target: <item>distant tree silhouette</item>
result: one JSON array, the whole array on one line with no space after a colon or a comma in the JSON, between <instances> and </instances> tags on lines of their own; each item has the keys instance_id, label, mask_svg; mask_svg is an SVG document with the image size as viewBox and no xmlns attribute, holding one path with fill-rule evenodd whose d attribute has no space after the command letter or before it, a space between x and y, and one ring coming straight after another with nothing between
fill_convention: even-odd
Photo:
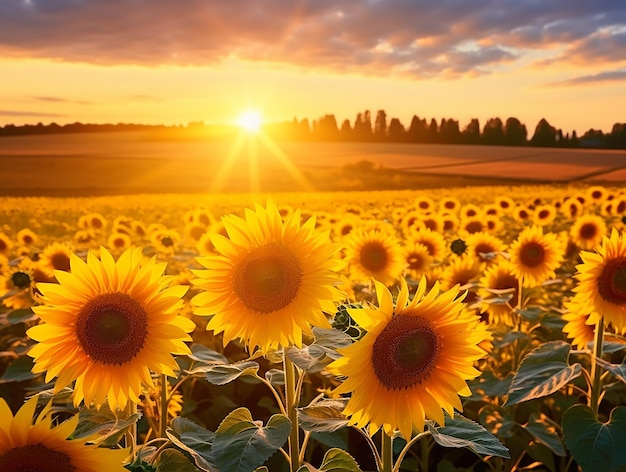
<instances>
[{"instance_id":1,"label":"distant tree silhouette","mask_svg":"<svg viewBox=\"0 0 626 472\"><path fill-rule=\"evenodd\" d=\"M513 117L509 117L506 121L504 128L504 144L512 146L518 146L526 144L527 140L527 131L526 126L521 123L518 119Z\"/></svg>"},{"instance_id":2,"label":"distant tree silhouette","mask_svg":"<svg viewBox=\"0 0 626 472\"><path fill-rule=\"evenodd\" d=\"M313 125L313 131L315 134L317 139L324 140L337 140L339 137L339 132L336 119L333 114L326 114L317 120Z\"/></svg>"},{"instance_id":3,"label":"distant tree silhouette","mask_svg":"<svg viewBox=\"0 0 626 472\"><path fill-rule=\"evenodd\" d=\"M542 118L538 123L535 129L534 135L531 139L530 144L536 146L554 146L557 141L557 129L550 125L546 119Z\"/></svg>"},{"instance_id":4,"label":"distant tree silhouette","mask_svg":"<svg viewBox=\"0 0 626 472\"><path fill-rule=\"evenodd\" d=\"M411 142L426 142L428 135L428 127L427 123L425 119L420 119L417 115L413 115L408 132L408 140Z\"/></svg>"},{"instance_id":5,"label":"distant tree silhouette","mask_svg":"<svg viewBox=\"0 0 626 472\"><path fill-rule=\"evenodd\" d=\"M437 122L434 118L432 118L429 125L428 129L427 142L432 143L437 143L439 140L439 131L438 127Z\"/></svg>"},{"instance_id":6,"label":"distant tree silhouette","mask_svg":"<svg viewBox=\"0 0 626 472\"><path fill-rule=\"evenodd\" d=\"M441 143L457 144L461 142L461 134L458 121L451 119L442 119L439 130L439 139Z\"/></svg>"},{"instance_id":7,"label":"distant tree silhouette","mask_svg":"<svg viewBox=\"0 0 626 472\"><path fill-rule=\"evenodd\" d=\"M372 134L371 115L369 110L367 110L363 113L358 113L354 123L353 134L356 140L363 141L368 141L372 139Z\"/></svg>"},{"instance_id":8,"label":"distant tree silhouette","mask_svg":"<svg viewBox=\"0 0 626 472\"><path fill-rule=\"evenodd\" d=\"M502 145L505 143L504 134L504 130L502 120L497 117L495 118L490 118L486 123L483 129L482 139L484 144L495 145Z\"/></svg>"},{"instance_id":9,"label":"distant tree silhouette","mask_svg":"<svg viewBox=\"0 0 626 472\"><path fill-rule=\"evenodd\" d=\"M392 118L389 124L388 133L388 137L389 141L396 142L406 141L406 132L404 127L398 118Z\"/></svg>"},{"instance_id":10,"label":"distant tree silhouette","mask_svg":"<svg viewBox=\"0 0 626 472\"><path fill-rule=\"evenodd\" d=\"M374 126L374 138L377 140L382 141L386 139L387 135L387 116L385 111L381 109L377 111Z\"/></svg>"},{"instance_id":11,"label":"distant tree silhouette","mask_svg":"<svg viewBox=\"0 0 626 472\"><path fill-rule=\"evenodd\" d=\"M471 144L477 144L481 143L482 138L480 128L480 124L478 119L473 118L466 126L463 130L462 135L462 139L464 143Z\"/></svg>"}]
</instances>

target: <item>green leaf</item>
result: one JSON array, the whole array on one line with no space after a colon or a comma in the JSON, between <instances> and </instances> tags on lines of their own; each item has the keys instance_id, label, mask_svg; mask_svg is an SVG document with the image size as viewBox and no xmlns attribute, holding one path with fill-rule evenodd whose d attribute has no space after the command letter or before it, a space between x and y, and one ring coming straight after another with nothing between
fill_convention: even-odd
<instances>
[{"instance_id":1,"label":"green leaf","mask_svg":"<svg viewBox=\"0 0 626 472\"><path fill-rule=\"evenodd\" d=\"M571 345L563 341L553 341L544 344L528 353L523 360L511 383L508 393L508 398L505 404L510 405L549 395L558 390L572 380L581 375L582 371L581 365L577 363L570 366L568 362Z\"/></svg>"},{"instance_id":2,"label":"green leaf","mask_svg":"<svg viewBox=\"0 0 626 472\"><path fill-rule=\"evenodd\" d=\"M559 429L559 425L543 414L531 414L528 424L523 427L534 437L537 442L542 444L549 448L554 454L561 457L565 457L567 454L564 443L557 433Z\"/></svg>"},{"instance_id":3,"label":"green leaf","mask_svg":"<svg viewBox=\"0 0 626 472\"><path fill-rule=\"evenodd\" d=\"M0 379L0 384L7 383L24 381L33 379L42 374L31 372L34 365L33 359L27 355L23 355L11 362Z\"/></svg>"},{"instance_id":4,"label":"green leaf","mask_svg":"<svg viewBox=\"0 0 626 472\"><path fill-rule=\"evenodd\" d=\"M282 370L278 369L270 369L265 373L265 377L267 381L273 385L284 385L285 382L284 378L284 373Z\"/></svg>"},{"instance_id":5,"label":"green leaf","mask_svg":"<svg viewBox=\"0 0 626 472\"><path fill-rule=\"evenodd\" d=\"M313 344L300 349L290 346L285 349L285 355L296 365L303 371L309 371L314 367L319 365L321 360L326 356L326 352L323 347Z\"/></svg>"},{"instance_id":6,"label":"green leaf","mask_svg":"<svg viewBox=\"0 0 626 472\"><path fill-rule=\"evenodd\" d=\"M562 425L565 443L573 457L584 472L591 472L598 471L609 472L618 470L626 465L626 420L626 407L616 407L611 412L608 423L602 423L597 420L591 408L585 405L578 404L571 407L563 414Z\"/></svg>"},{"instance_id":7,"label":"green leaf","mask_svg":"<svg viewBox=\"0 0 626 472\"><path fill-rule=\"evenodd\" d=\"M335 360L341 357L337 350L351 345L353 341L351 337L346 333L337 329L324 329L316 327L312 329L314 336L314 344L324 348L328 357Z\"/></svg>"},{"instance_id":8,"label":"green leaf","mask_svg":"<svg viewBox=\"0 0 626 472\"><path fill-rule=\"evenodd\" d=\"M166 432L167 436L174 444L190 454L199 468L205 471L214 472L218 472L217 468L211 461L211 453L212 443L216 434L187 419L182 417L177 417L172 420L170 427Z\"/></svg>"},{"instance_id":9,"label":"green leaf","mask_svg":"<svg viewBox=\"0 0 626 472\"><path fill-rule=\"evenodd\" d=\"M198 469L192 464L189 461L186 456L177 450L172 448L168 448L159 453L156 472L197 472Z\"/></svg>"},{"instance_id":10,"label":"green leaf","mask_svg":"<svg viewBox=\"0 0 626 472\"><path fill-rule=\"evenodd\" d=\"M300 426L303 430L311 432L333 432L347 426L348 420L342 413L347 403L348 399L327 399L315 403L311 405L304 407L298 409L298 417Z\"/></svg>"},{"instance_id":11,"label":"green leaf","mask_svg":"<svg viewBox=\"0 0 626 472\"><path fill-rule=\"evenodd\" d=\"M496 437L490 433L482 426L468 419L457 413L456 412L453 419L446 415L444 427L438 426L432 421L427 421L426 425L436 443L445 447L453 447L457 448L466 447L478 454L510 458L508 450Z\"/></svg>"},{"instance_id":12,"label":"green leaf","mask_svg":"<svg viewBox=\"0 0 626 472\"><path fill-rule=\"evenodd\" d=\"M213 364L228 364L228 359L224 355L205 346L201 344L195 343L190 346L191 354L188 354L188 357L198 362Z\"/></svg>"},{"instance_id":13,"label":"green leaf","mask_svg":"<svg viewBox=\"0 0 626 472\"><path fill-rule=\"evenodd\" d=\"M613 364L608 362L601 358L597 358L596 360L598 364L615 376L618 379L622 382L626 383L626 363L618 364Z\"/></svg>"},{"instance_id":14,"label":"green leaf","mask_svg":"<svg viewBox=\"0 0 626 472\"><path fill-rule=\"evenodd\" d=\"M20 309L14 310L6 314L6 318L9 323L14 325L20 323L32 321L38 319L38 317L29 307L24 309Z\"/></svg>"},{"instance_id":15,"label":"green leaf","mask_svg":"<svg viewBox=\"0 0 626 472\"><path fill-rule=\"evenodd\" d=\"M321 465L319 469L312 469L322 472L361 472L361 469L353 457L345 451L337 448L334 448L327 451L324 457ZM310 472L311 469L306 466L301 466L297 472Z\"/></svg>"},{"instance_id":16,"label":"green leaf","mask_svg":"<svg viewBox=\"0 0 626 472\"><path fill-rule=\"evenodd\" d=\"M229 414L221 423L216 432L211 453L212 460L222 471L237 472L252 472L270 458L278 449L284 445L288 438L291 430L291 423L287 417L278 414L271 417L265 427L253 420L251 414L246 408L238 408Z\"/></svg>"},{"instance_id":17,"label":"green leaf","mask_svg":"<svg viewBox=\"0 0 626 472\"><path fill-rule=\"evenodd\" d=\"M206 377L209 382L216 385L224 385L233 381L242 376L256 376L259 369L259 363L252 361L245 361L232 364L210 366L206 373Z\"/></svg>"},{"instance_id":18,"label":"green leaf","mask_svg":"<svg viewBox=\"0 0 626 472\"><path fill-rule=\"evenodd\" d=\"M514 311L523 317L525 319L529 321L535 321L539 320L544 312L540 307L528 307L524 309L517 309Z\"/></svg>"},{"instance_id":19,"label":"green leaf","mask_svg":"<svg viewBox=\"0 0 626 472\"><path fill-rule=\"evenodd\" d=\"M88 439L102 445L114 445L123 434L142 417L141 413L137 412L127 418L123 419L119 418L107 405L102 405L100 409L92 408L82 408L79 412L79 420L73 435L73 439Z\"/></svg>"}]
</instances>

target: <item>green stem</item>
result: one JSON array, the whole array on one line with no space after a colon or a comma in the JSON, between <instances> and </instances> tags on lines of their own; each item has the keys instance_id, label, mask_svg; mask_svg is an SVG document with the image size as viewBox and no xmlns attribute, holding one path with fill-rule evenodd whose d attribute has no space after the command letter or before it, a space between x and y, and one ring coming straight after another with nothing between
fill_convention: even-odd
<instances>
[{"instance_id":1,"label":"green stem","mask_svg":"<svg viewBox=\"0 0 626 472\"><path fill-rule=\"evenodd\" d=\"M425 436L429 435L430 433L429 431L425 431L413 437L408 441L398 456L395 467L394 466L393 472L398 472L400 468L405 456L413 445L418 441Z\"/></svg>"},{"instance_id":2,"label":"green stem","mask_svg":"<svg viewBox=\"0 0 626 472\"><path fill-rule=\"evenodd\" d=\"M589 405L597 419L599 408L599 401L601 392L602 370L597 363L597 359L601 358L603 354L604 322L603 316L599 316L598 320L595 327L594 344L591 360L591 380L592 378L591 390L589 400Z\"/></svg>"},{"instance_id":3,"label":"green stem","mask_svg":"<svg viewBox=\"0 0 626 472\"><path fill-rule=\"evenodd\" d=\"M393 472L393 439L391 435L386 434L384 430L381 430L381 449L382 467L380 472Z\"/></svg>"},{"instance_id":4,"label":"green stem","mask_svg":"<svg viewBox=\"0 0 626 472\"><path fill-rule=\"evenodd\" d=\"M130 447L131 455L134 458L137 447L137 423L135 420L130 426L125 436L126 447ZM137 411L137 404L134 402L129 400L125 408L126 417L127 419L134 415Z\"/></svg>"},{"instance_id":5,"label":"green stem","mask_svg":"<svg viewBox=\"0 0 626 472\"><path fill-rule=\"evenodd\" d=\"M285 353L283 357L285 376L285 384L286 408L289 419L291 422L291 428L289 444L290 468L291 472L295 472L300 468L299 437L299 426L297 414L298 399L296 393L295 367Z\"/></svg>"},{"instance_id":6,"label":"green stem","mask_svg":"<svg viewBox=\"0 0 626 472\"><path fill-rule=\"evenodd\" d=\"M161 394L160 417L160 422L159 424L160 428L159 433L159 437L164 438L166 437L168 406L169 401L167 389L167 377L164 373L161 376Z\"/></svg>"}]
</instances>

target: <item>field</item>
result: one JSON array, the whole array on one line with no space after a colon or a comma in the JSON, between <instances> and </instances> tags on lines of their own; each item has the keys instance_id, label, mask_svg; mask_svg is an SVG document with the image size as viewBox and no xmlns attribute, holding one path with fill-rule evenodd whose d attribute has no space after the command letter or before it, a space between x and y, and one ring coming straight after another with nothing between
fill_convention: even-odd
<instances>
[{"instance_id":1,"label":"field","mask_svg":"<svg viewBox=\"0 0 626 472\"><path fill-rule=\"evenodd\" d=\"M625 471L626 409L625 363L626 241L625 153L609 151L356 143L270 143L258 138L240 141L160 140L142 133L4 138L0 145L0 388L3 435L31 429L64 440L78 451L96 451L111 470L162 471L438 471ZM31 426L36 403L43 411Z\"/></svg>"}]
</instances>

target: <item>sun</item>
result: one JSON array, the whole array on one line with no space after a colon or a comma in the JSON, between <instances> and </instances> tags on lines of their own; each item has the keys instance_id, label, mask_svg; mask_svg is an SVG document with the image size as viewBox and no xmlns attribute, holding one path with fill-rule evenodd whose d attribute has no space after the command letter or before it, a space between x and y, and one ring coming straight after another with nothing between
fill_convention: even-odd
<instances>
[{"instance_id":1,"label":"sun","mask_svg":"<svg viewBox=\"0 0 626 472\"><path fill-rule=\"evenodd\" d=\"M252 110L248 110L239 115L239 116L236 120L236 124L241 128L246 131L255 133L259 131L261 127L263 121L260 113L256 111Z\"/></svg>"}]
</instances>

